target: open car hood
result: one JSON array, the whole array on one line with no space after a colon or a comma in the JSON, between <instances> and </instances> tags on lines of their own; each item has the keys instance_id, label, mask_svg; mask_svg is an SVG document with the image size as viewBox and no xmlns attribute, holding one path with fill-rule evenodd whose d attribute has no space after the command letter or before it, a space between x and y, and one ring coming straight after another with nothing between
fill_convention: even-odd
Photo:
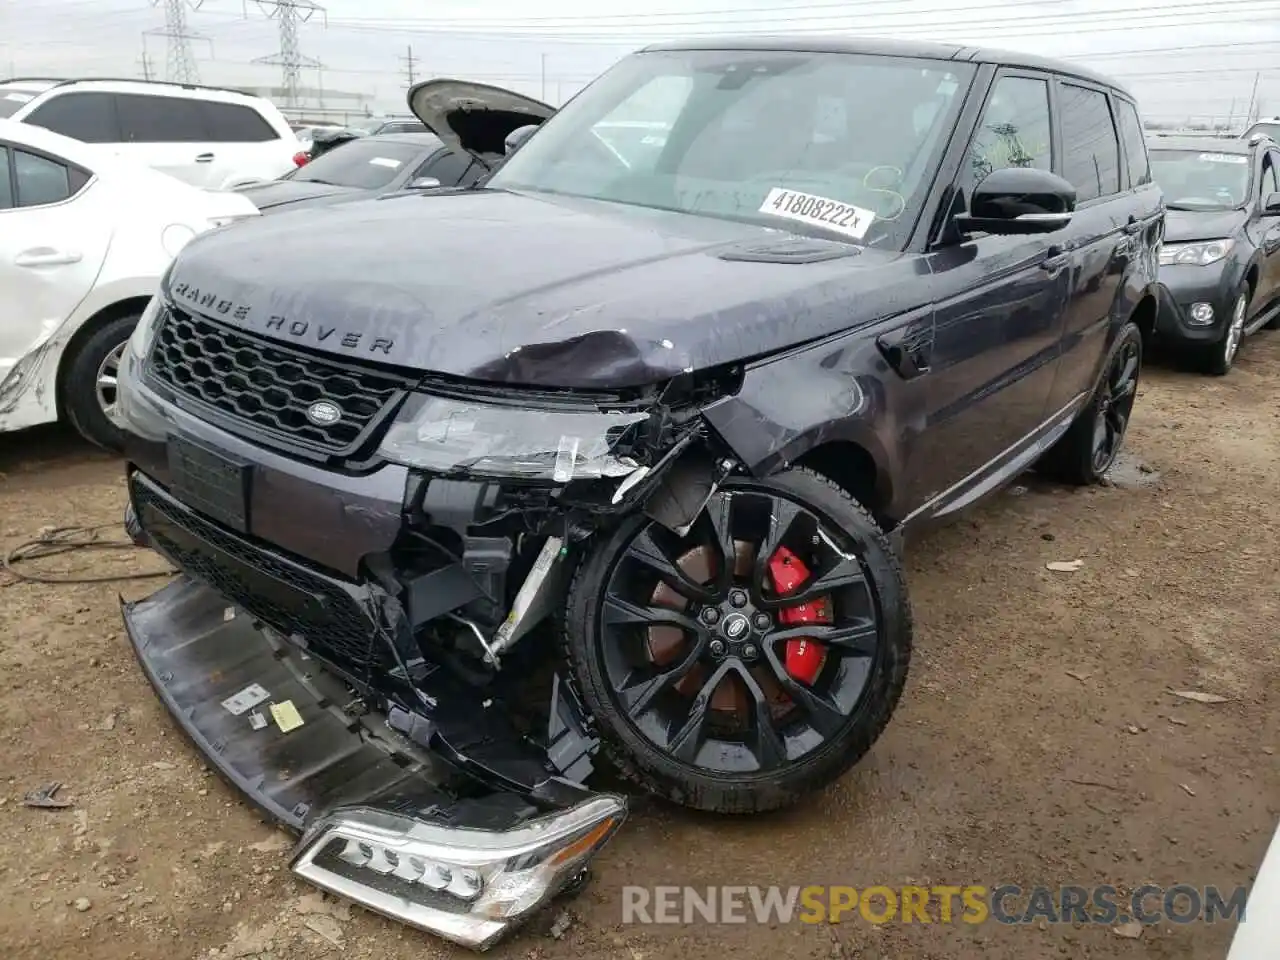
<instances>
[{"instance_id":1,"label":"open car hood","mask_svg":"<svg viewBox=\"0 0 1280 960\"><path fill-rule=\"evenodd\" d=\"M505 141L508 134L521 127L541 123L555 113L555 109L549 105L503 88L463 80L434 79L412 86L407 97L410 109L428 128L452 148L464 150L490 170L505 156Z\"/></svg>"}]
</instances>

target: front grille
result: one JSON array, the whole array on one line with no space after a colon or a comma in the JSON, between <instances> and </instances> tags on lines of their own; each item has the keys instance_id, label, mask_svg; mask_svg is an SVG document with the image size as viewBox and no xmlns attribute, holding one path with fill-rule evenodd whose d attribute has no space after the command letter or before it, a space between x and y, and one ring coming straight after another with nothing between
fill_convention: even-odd
<instances>
[{"instance_id":1,"label":"front grille","mask_svg":"<svg viewBox=\"0 0 1280 960\"><path fill-rule=\"evenodd\" d=\"M207 583L231 602L284 635L302 639L303 645L359 676L383 661L390 651L377 635L374 625L351 591L344 589L342 584L284 556L268 552L182 506L148 481L134 473L130 485L138 523L153 544L184 572Z\"/></svg>"},{"instance_id":2,"label":"front grille","mask_svg":"<svg viewBox=\"0 0 1280 960\"><path fill-rule=\"evenodd\" d=\"M160 384L218 411L234 423L250 426L290 445L299 445L333 455L349 454L357 448L384 412L401 398L407 381L390 373L336 362L279 346L269 341L176 309L169 309L160 325L147 365L147 374ZM306 415L309 407L323 400L341 407L341 417L332 423L315 423Z\"/></svg>"}]
</instances>

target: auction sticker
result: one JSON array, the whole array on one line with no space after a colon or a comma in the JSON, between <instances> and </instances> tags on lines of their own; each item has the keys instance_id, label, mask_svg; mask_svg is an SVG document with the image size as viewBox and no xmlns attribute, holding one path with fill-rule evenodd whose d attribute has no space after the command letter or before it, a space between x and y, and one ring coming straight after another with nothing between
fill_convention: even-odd
<instances>
[{"instance_id":1,"label":"auction sticker","mask_svg":"<svg viewBox=\"0 0 1280 960\"><path fill-rule=\"evenodd\" d=\"M864 238L875 217L873 211L811 194L776 187L770 190L759 208L759 212L765 213L837 231L858 240Z\"/></svg>"},{"instance_id":2,"label":"auction sticker","mask_svg":"<svg viewBox=\"0 0 1280 960\"><path fill-rule=\"evenodd\" d=\"M1199 155L1198 160L1202 162L1225 163L1243 165L1248 163L1250 159L1246 156L1218 153L1203 153Z\"/></svg>"}]
</instances>

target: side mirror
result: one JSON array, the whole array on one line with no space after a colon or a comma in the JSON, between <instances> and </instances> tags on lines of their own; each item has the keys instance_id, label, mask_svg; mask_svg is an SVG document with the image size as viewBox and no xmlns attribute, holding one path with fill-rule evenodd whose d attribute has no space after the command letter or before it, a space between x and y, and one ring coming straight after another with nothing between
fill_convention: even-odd
<instances>
[{"instance_id":1,"label":"side mirror","mask_svg":"<svg viewBox=\"0 0 1280 960\"><path fill-rule=\"evenodd\" d=\"M423 176L414 179L408 183L407 188L415 190L435 188L441 186L441 181L435 177Z\"/></svg>"},{"instance_id":2,"label":"side mirror","mask_svg":"<svg viewBox=\"0 0 1280 960\"><path fill-rule=\"evenodd\" d=\"M1263 213L1266 215L1276 215L1280 216L1280 193L1272 193L1266 196L1263 207Z\"/></svg>"},{"instance_id":3,"label":"side mirror","mask_svg":"<svg viewBox=\"0 0 1280 960\"><path fill-rule=\"evenodd\" d=\"M539 124L530 124L517 128L505 137L504 148L505 155L509 156L515 152L538 128Z\"/></svg>"},{"instance_id":4,"label":"side mirror","mask_svg":"<svg viewBox=\"0 0 1280 960\"><path fill-rule=\"evenodd\" d=\"M1049 171L1033 168L1006 168L993 171L974 188L967 214L959 214L954 220L962 233L984 232L997 235L1018 235L1051 233L1069 226L1076 203L1076 190L1070 183Z\"/></svg>"}]
</instances>

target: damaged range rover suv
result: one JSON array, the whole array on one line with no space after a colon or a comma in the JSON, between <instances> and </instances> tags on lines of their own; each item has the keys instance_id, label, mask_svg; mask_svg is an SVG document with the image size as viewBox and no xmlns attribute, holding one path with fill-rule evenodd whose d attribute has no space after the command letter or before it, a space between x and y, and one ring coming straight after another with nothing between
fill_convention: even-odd
<instances>
[{"instance_id":1,"label":"damaged range rover suv","mask_svg":"<svg viewBox=\"0 0 1280 960\"><path fill-rule=\"evenodd\" d=\"M652 46L623 60L558 112L506 90L435 80L412 89L409 103L433 131L494 170L475 187L289 213L212 232L180 253L135 334L121 369L119 411L127 439L130 533L171 559L184 576L123 612L142 666L172 713L220 771L281 822L302 832L292 869L328 891L481 949L558 892L573 888L627 813L621 794L589 788L602 757L624 779L685 806L743 813L779 807L833 780L868 752L902 693L911 651L911 615L893 536L963 507L1035 463L1073 483L1096 481L1116 457L1134 401L1144 330L1150 328L1162 201L1148 174L1136 107L1125 92L1077 67L960 47L806 40Z\"/></svg>"}]
</instances>

